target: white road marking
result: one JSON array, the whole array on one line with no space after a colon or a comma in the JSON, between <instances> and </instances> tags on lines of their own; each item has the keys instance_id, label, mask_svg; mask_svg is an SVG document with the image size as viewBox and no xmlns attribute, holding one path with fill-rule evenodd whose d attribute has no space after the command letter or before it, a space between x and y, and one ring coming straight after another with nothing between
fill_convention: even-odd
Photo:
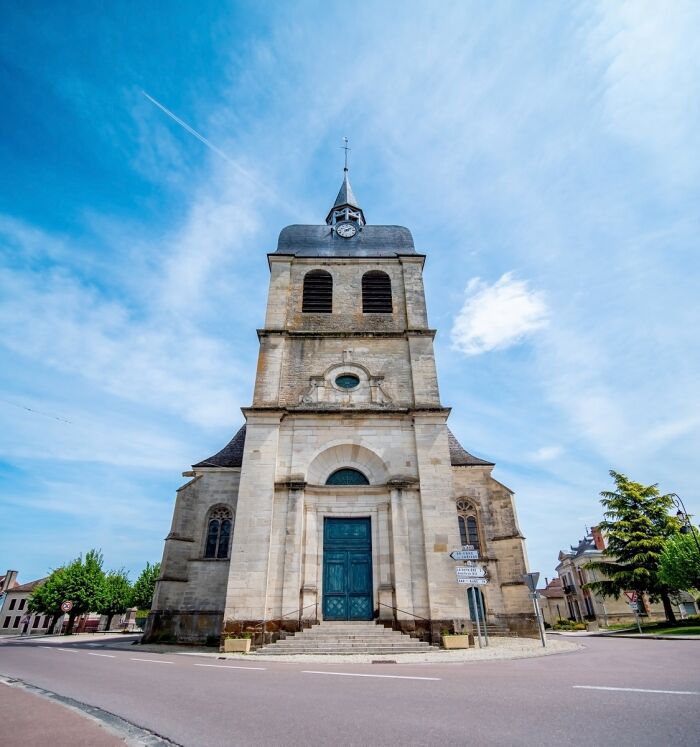
<instances>
[{"instance_id":1,"label":"white road marking","mask_svg":"<svg viewBox=\"0 0 700 747\"><path fill-rule=\"evenodd\" d=\"M90 655L103 657L110 658L115 658L115 655L104 654L100 653L92 652L87 652L89 656Z\"/></svg>"},{"instance_id":2,"label":"white road marking","mask_svg":"<svg viewBox=\"0 0 700 747\"><path fill-rule=\"evenodd\" d=\"M399 679L418 680L440 681L441 678L398 675L371 674L357 673L348 673L324 671L319 671L305 670L301 673L341 676L360 677L383 678Z\"/></svg>"},{"instance_id":3,"label":"white road marking","mask_svg":"<svg viewBox=\"0 0 700 747\"><path fill-rule=\"evenodd\" d=\"M66 652L76 653L80 653L81 652L74 649L72 649L59 648L55 650Z\"/></svg>"},{"instance_id":4,"label":"white road marking","mask_svg":"<svg viewBox=\"0 0 700 747\"><path fill-rule=\"evenodd\" d=\"M700 691L678 691L654 689L629 688L619 687L596 686L576 685L578 686L571 686L575 689L584 689L610 691L617 691L632 692L665 694L690 695L700 695Z\"/></svg>"},{"instance_id":5,"label":"white road marking","mask_svg":"<svg viewBox=\"0 0 700 747\"><path fill-rule=\"evenodd\" d=\"M139 658L132 658L129 660L135 661L146 662L162 664L172 664L175 662L169 661L154 660Z\"/></svg>"},{"instance_id":6,"label":"white road marking","mask_svg":"<svg viewBox=\"0 0 700 747\"><path fill-rule=\"evenodd\" d=\"M202 667L217 668L229 668L238 669L255 670L266 671L266 668L260 667L243 666L229 665L224 665L202 664L194 664L194 666Z\"/></svg>"}]
</instances>

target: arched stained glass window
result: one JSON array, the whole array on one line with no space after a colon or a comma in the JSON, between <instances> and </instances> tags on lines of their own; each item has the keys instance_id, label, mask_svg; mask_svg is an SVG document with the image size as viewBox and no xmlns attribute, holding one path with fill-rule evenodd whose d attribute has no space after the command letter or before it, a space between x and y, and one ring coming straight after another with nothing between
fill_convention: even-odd
<instances>
[{"instance_id":1,"label":"arched stained glass window","mask_svg":"<svg viewBox=\"0 0 700 747\"><path fill-rule=\"evenodd\" d=\"M229 557L229 551L233 522L233 518L231 510L224 506L219 506L210 511L208 519L204 555L205 558L212 558L225 559Z\"/></svg>"},{"instance_id":2,"label":"arched stained glass window","mask_svg":"<svg viewBox=\"0 0 700 747\"><path fill-rule=\"evenodd\" d=\"M461 499L457 501L458 520L461 545L471 545L478 551L480 551L480 541L475 509L468 501Z\"/></svg>"},{"instance_id":3,"label":"arched stained glass window","mask_svg":"<svg viewBox=\"0 0 700 747\"><path fill-rule=\"evenodd\" d=\"M366 476L358 470L350 468L342 468L332 473L328 478L326 482L327 485L368 485L369 482Z\"/></svg>"}]
</instances>

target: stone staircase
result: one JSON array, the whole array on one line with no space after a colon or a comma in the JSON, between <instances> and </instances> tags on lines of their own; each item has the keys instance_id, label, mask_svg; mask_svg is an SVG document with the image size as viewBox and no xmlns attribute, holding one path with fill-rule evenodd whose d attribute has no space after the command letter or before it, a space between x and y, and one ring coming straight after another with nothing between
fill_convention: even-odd
<instances>
[{"instance_id":1,"label":"stone staircase","mask_svg":"<svg viewBox=\"0 0 700 747\"><path fill-rule=\"evenodd\" d=\"M429 644L370 621L325 621L258 649L253 655L328 654L374 654L381 655L403 653L427 653L438 650Z\"/></svg>"}]
</instances>

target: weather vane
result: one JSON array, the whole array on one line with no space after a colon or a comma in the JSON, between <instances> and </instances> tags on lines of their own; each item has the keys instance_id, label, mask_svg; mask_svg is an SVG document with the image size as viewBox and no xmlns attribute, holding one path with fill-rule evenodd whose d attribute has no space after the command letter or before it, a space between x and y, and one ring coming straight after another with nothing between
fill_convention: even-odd
<instances>
[{"instance_id":1,"label":"weather vane","mask_svg":"<svg viewBox=\"0 0 700 747\"><path fill-rule=\"evenodd\" d=\"M345 152L345 156L344 171L347 172L348 170L348 151L351 150L348 146L349 141L347 137L343 137L344 142L344 146L340 146Z\"/></svg>"}]
</instances>

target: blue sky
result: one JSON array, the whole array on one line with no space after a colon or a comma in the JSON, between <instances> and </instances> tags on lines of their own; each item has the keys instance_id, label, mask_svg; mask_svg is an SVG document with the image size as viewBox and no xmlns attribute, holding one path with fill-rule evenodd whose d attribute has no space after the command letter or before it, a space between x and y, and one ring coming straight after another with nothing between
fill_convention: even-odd
<instances>
[{"instance_id":1,"label":"blue sky","mask_svg":"<svg viewBox=\"0 0 700 747\"><path fill-rule=\"evenodd\" d=\"M26 582L93 546L102 548L107 566L139 571L147 561L159 560L182 470L219 449L239 426L251 394L268 281L266 252L274 250L279 229L290 223L321 223L342 180L341 137L350 136L352 184L370 222L410 226L419 250L428 255L425 275L430 321L439 330L436 347L443 403L453 408L450 425L467 450L498 463L493 475L513 489L532 568L551 576L559 552L601 518L598 492L609 487L610 467L683 496L690 510L700 514L696 472L700 447L698 255L700 178L700 63L694 49L700 26L700 8L693 2L477 3L259 3L198 1L176 3L25 3L6 8L0 35L0 371L0 571L12 566ZM144 97L144 90L216 145L227 157L210 150Z\"/></svg>"}]
</instances>

